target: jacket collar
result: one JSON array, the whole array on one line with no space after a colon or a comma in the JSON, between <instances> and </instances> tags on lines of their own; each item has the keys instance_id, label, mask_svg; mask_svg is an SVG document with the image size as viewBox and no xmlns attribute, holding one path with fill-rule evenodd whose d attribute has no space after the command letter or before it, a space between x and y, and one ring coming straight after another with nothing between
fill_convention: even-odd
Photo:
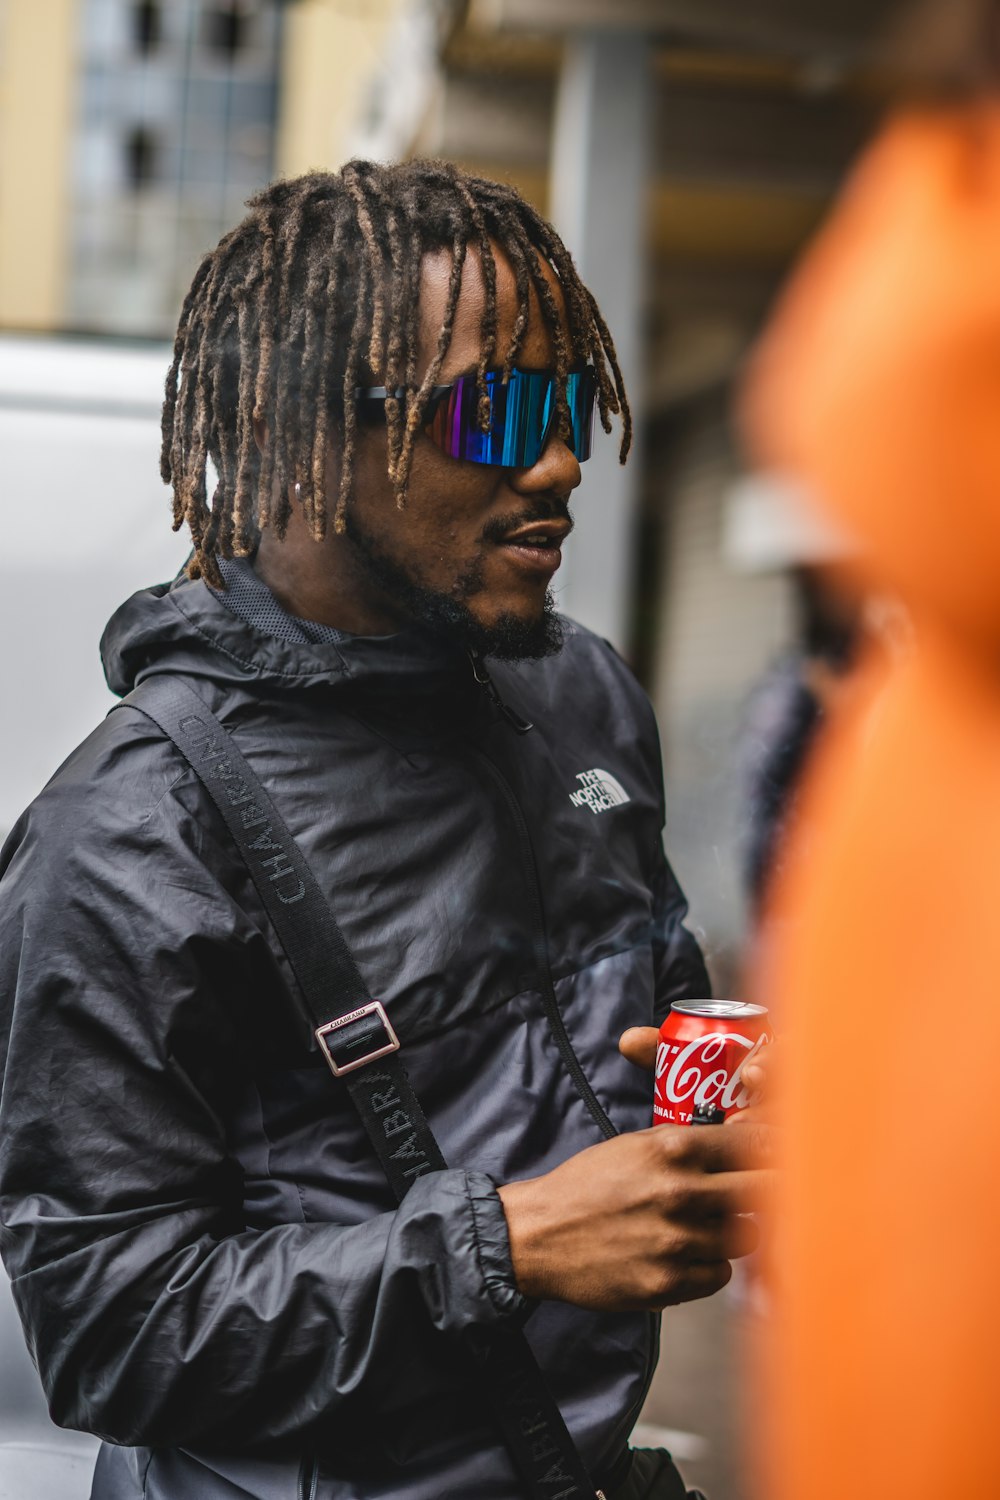
<instances>
[{"instance_id":1,"label":"jacket collar","mask_svg":"<svg viewBox=\"0 0 1000 1500\"><path fill-rule=\"evenodd\" d=\"M172 582L140 591L123 604L109 622L101 641L102 659L109 688L121 697L151 672L177 671L189 676L246 685L249 678L291 688L371 687L382 693L423 695L455 691L467 683L474 687L470 663L462 649L414 627L388 636L366 637L340 633L340 639L290 640L257 627L233 612L204 582L180 576Z\"/></svg>"}]
</instances>

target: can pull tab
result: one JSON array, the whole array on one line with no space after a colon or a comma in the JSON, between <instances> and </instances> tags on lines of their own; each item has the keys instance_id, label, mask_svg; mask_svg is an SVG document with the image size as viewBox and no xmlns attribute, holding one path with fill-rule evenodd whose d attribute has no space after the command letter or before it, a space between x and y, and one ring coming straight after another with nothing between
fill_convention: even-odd
<instances>
[{"instance_id":1,"label":"can pull tab","mask_svg":"<svg viewBox=\"0 0 1000 1500\"><path fill-rule=\"evenodd\" d=\"M481 658L474 650L469 650L469 656L475 680L504 719L520 734L527 734L534 727L532 723L520 717L502 698Z\"/></svg>"}]
</instances>

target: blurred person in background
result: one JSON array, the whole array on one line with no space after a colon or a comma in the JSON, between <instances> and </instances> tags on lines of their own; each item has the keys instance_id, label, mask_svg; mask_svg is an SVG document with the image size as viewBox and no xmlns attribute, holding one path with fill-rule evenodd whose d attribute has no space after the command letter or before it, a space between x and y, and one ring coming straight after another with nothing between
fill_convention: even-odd
<instances>
[{"instance_id":1,"label":"blurred person in background","mask_svg":"<svg viewBox=\"0 0 1000 1500\"><path fill-rule=\"evenodd\" d=\"M860 660L872 661L884 653L893 657L909 649L911 630L906 610L895 596L873 590L864 583L857 558L850 562L801 562L792 572L797 618L797 639L756 684L748 700L741 736L741 771L747 815L742 871L752 911L758 920L764 912L770 883L781 874L787 842L796 824L801 792L813 752L822 741L823 730L836 718L855 691L855 668Z\"/></svg>"},{"instance_id":2,"label":"blurred person in background","mask_svg":"<svg viewBox=\"0 0 1000 1500\"><path fill-rule=\"evenodd\" d=\"M836 717L804 791L797 837L768 912L774 938L760 984L788 1018L780 1117L787 1121L786 1172L779 1198L783 1258L761 1494L780 1500L841 1500L845 1493L921 1500L1000 1493L1000 1457L994 1435L1000 1284L996 1269L1000 1206L993 1186L1000 1163L1000 1104L994 1070L1000 1050L1000 925L1000 401L1000 6L950 2L925 12L906 40L907 95L861 163L829 225L801 267L759 351L746 396L745 417L756 457L809 488L863 547L867 585L897 592L913 621L909 651L861 661L861 691Z\"/></svg>"},{"instance_id":3,"label":"blurred person in background","mask_svg":"<svg viewBox=\"0 0 1000 1500\"><path fill-rule=\"evenodd\" d=\"M656 1359L659 1308L719 1290L756 1233L739 1215L759 1185L739 1131L648 1129L652 1089L639 1067L648 1031L675 999L707 994L708 979L662 846L662 769L651 709L627 668L603 642L553 613L549 594L594 418L631 420L610 335L558 237L512 190L439 163L363 164L274 184L200 266L181 312L164 408L163 470L195 548L186 576L134 596L110 622L102 645L109 684L128 700L77 750L16 827L4 851L0 1188L3 1258L56 1421L102 1435L94 1500L301 1496L324 1500L536 1495L683 1498L685 1486L667 1454L627 1449ZM296 1016L291 961L210 795L211 763L236 778L219 729L203 780L158 722L164 678L217 715L275 798L374 993L398 1030L407 1072L449 1166L436 1171L415 1104L384 1115L411 1178L397 1208L372 1146L391 1094L368 1093L368 1127ZM537 1483L516 1478L466 1348L514 1350L521 1324L579 1449L572 1474L517 1377L504 1400ZM299 901L290 845L261 814L254 825L279 901ZM378 1018L331 996L330 1050Z\"/></svg>"},{"instance_id":4,"label":"blurred person in background","mask_svg":"<svg viewBox=\"0 0 1000 1500\"><path fill-rule=\"evenodd\" d=\"M743 854L743 876L753 911L760 912L771 877L780 869L783 845L797 804L800 785L819 732L834 711L846 676L854 661L860 632L862 601L821 566L801 564L792 571L797 617L797 643L780 657L756 685L748 701L741 733L741 777L746 805L747 825Z\"/></svg>"}]
</instances>

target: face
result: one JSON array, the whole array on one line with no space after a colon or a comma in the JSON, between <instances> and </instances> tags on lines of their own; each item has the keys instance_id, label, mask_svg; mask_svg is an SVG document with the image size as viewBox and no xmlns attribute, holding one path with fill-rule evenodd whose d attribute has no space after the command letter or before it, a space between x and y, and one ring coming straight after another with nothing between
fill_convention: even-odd
<instances>
[{"instance_id":1,"label":"face","mask_svg":"<svg viewBox=\"0 0 1000 1500\"><path fill-rule=\"evenodd\" d=\"M488 654L510 658L543 655L558 649L560 639L548 587L561 561L560 546L572 528L568 499L581 478L579 463L565 443L554 435L532 468L517 470L450 459L422 432L415 446L406 507L399 510L386 471L386 434L382 426L360 429L346 535L336 540L349 551L352 587L397 627L413 620ZM479 257L470 250L466 260L451 344L437 383L445 384L476 369L485 293ZM444 252L426 257L422 266L419 373L431 363L444 315L451 257ZM511 341L517 312L516 281L508 263L497 251L498 342L495 364L500 365ZM553 368L556 354L533 291L530 319L516 363L523 368ZM330 451L326 491L335 495L339 469L338 452ZM553 271L544 268L561 313L565 317L561 288Z\"/></svg>"}]
</instances>

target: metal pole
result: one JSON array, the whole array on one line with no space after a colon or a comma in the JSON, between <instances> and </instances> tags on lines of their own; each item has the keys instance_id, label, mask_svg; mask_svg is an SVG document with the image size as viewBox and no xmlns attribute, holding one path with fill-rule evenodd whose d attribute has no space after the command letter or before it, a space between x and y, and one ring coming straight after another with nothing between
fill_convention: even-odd
<instances>
[{"instance_id":1,"label":"metal pole","mask_svg":"<svg viewBox=\"0 0 1000 1500\"><path fill-rule=\"evenodd\" d=\"M643 34L601 30L568 37L558 92L552 156L551 216L573 254L584 281L595 294L613 335L635 415L638 441L641 426L642 316L645 283L646 217L651 130L652 72L649 41ZM612 439L597 430L594 451L573 505L578 525L557 580L559 608L606 637L623 653L630 647L632 587L641 455L637 441L626 468L618 463L618 426Z\"/></svg>"}]
</instances>

